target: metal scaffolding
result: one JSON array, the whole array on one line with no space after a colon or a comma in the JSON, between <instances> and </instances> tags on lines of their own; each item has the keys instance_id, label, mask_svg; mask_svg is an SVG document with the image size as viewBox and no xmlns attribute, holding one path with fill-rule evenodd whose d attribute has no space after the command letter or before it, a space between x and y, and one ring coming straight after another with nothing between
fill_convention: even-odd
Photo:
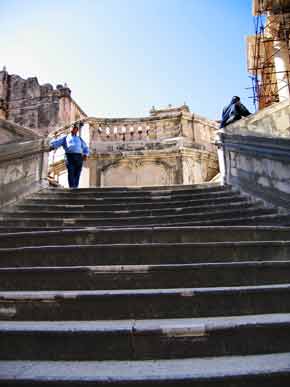
<instances>
[{"instance_id":1,"label":"metal scaffolding","mask_svg":"<svg viewBox=\"0 0 290 387\"><path fill-rule=\"evenodd\" d=\"M290 94L290 78L289 65L286 70L281 71L277 70L275 60L278 55L282 55L281 51L282 47L286 48L286 54L288 63L290 63L290 48L289 44L290 32L290 1L277 0L273 1L257 0L254 3L254 11L256 15L254 19L255 25L255 35L248 38L248 70L251 75L252 85L252 98L256 109L261 109L270 105L275 102L279 102L279 94L282 89L287 88Z\"/></svg>"}]
</instances>

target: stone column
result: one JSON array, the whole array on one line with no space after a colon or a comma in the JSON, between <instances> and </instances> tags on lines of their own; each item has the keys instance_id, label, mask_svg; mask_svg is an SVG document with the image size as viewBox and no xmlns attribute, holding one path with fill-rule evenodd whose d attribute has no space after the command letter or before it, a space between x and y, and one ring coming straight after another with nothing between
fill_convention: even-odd
<instances>
[{"instance_id":1,"label":"stone column","mask_svg":"<svg viewBox=\"0 0 290 387\"><path fill-rule=\"evenodd\" d=\"M0 118L3 119L7 119L8 117L8 103L7 105L8 97L8 86L9 88L8 81L9 77L8 72L7 73L5 66L1 72L0 70Z\"/></svg>"},{"instance_id":2,"label":"stone column","mask_svg":"<svg viewBox=\"0 0 290 387\"><path fill-rule=\"evenodd\" d=\"M66 86L61 85L57 85L57 87L59 98L59 105L58 120L61 125L67 125L71 123L71 90L65 85Z\"/></svg>"},{"instance_id":3,"label":"stone column","mask_svg":"<svg viewBox=\"0 0 290 387\"><path fill-rule=\"evenodd\" d=\"M289 88L290 74L289 51L288 47L287 42L281 41L274 41L274 52L276 52L274 58L275 67L276 71L277 84L279 97L280 102L287 100L289 100Z\"/></svg>"},{"instance_id":4,"label":"stone column","mask_svg":"<svg viewBox=\"0 0 290 387\"><path fill-rule=\"evenodd\" d=\"M95 187L99 186L98 182L97 181L97 160L93 158L93 155L91 159L90 157L87 162L89 170L89 183L90 187Z\"/></svg>"},{"instance_id":5,"label":"stone column","mask_svg":"<svg viewBox=\"0 0 290 387\"><path fill-rule=\"evenodd\" d=\"M0 119L7 119L7 104L6 104L4 99L0 97Z\"/></svg>"},{"instance_id":6,"label":"stone column","mask_svg":"<svg viewBox=\"0 0 290 387\"><path fill-rule=\"evenodd\" d=\"M225 150L223 142L223 137L224 129L218 129L220 130L216 131L215 144L217 147L217 151L218 159L219 169L221 176L221 184L224 185L226 184L226 177L227 173L226 164Z\"/></svg>"}]
</instances>

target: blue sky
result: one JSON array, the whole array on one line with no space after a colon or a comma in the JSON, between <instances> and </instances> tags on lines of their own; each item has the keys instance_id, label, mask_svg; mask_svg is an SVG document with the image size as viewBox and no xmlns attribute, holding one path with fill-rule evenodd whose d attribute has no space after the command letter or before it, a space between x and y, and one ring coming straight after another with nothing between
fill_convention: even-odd
<instances>
[{"instance_id":1,"label":"blue sky","mask_svg":"<svg viewBox=\"0 0 290 387\"><path fill-rule=\"evenodd\" d=\"M180 105L186 102L192 111L212 119L218 119L224 105L228 103L233 95L240 95L244 103L253 111L252 101L248 98L252 92L245 89L251 86L246 69L245 36L253 33L253 20L251 12L251 0L45 0L0 0L0 17L1 27L0 50L0 66L6 65L9 72L18 74L24 77L37 76L40 82L56 84L67 82L72 91L72 96L89 115L114 117L147 115L152 105L163 107L169 104Z\"/></svg>"}]
</instances>

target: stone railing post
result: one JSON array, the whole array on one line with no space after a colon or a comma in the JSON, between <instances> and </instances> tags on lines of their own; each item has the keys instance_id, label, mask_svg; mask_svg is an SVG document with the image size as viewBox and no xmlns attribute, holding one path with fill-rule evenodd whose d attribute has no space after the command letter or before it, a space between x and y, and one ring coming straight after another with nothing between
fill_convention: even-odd
<instances>
[{"instance_id":1,"label":"stone railing post","mask_svg":"<svg viewBox=\"0 0 290 387\"><path fill-rule=\"evenodd\" d=\"M225 185L227 182L227 176L226 159L224 143L223 141L224 129L220 129L216 131L215 145L217 146L217 151L219 167L220 172L221 176L221 185Z\"/></svg>"}]
</instances>

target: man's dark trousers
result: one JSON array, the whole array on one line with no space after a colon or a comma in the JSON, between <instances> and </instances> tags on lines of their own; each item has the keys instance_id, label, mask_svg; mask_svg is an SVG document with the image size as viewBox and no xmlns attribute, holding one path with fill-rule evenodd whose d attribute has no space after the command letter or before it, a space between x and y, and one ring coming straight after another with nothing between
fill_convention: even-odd
<instances>
[{"instance_id":1,"label":"man's dark trousers","mask_svg":"<svg viewBox=\"0 0 290 387\"><path fill-rule=\"evenodd\" d=\"M82 154L78 153L66 153L66 164L68 172L68 179L69 187L72 188L77 188L79 184L79 181L83 163L83 158Z\"/></svg>"}]
</instances>

